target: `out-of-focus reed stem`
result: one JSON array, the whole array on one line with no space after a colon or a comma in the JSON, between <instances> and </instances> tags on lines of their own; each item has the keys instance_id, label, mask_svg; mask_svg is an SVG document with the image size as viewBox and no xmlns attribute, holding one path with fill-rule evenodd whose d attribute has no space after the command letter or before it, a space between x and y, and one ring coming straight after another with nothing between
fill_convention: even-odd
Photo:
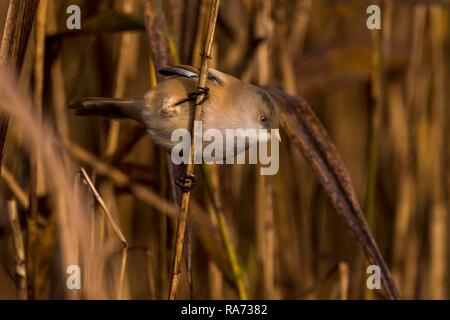
<instances>
[{"instance_id":1,"label":"out-of-focus reed stem","mask_svg":"<svg viewBox=\"0 0 450 320\"><path fill-rule=\"evenodd\" d=\"M305 179L302 173L307 170L305 163L296 161L292 144L287 141L286 148L289 160L284 166L280 163L280 169L274 190L274 202L277 209L277 233L278 247L284 248L279 252L285 266L289 266L291 277L297 280L298 285L304 290L312 287L315 280L313 271L312 236L313 230L311 223L311 217L309 213L308 198L304 196L305 190L300 186ZM298 62L302 63L302 54L312 8L312 0L301 0L295 2L295 6L292 21L286 20L282 25L276 24L279 36L274 37L279 53L279 65L283 86L287 93L294 95L298 94L299 75L296 66ZM293 210L288 210L289 206L285 198L289 195L288 189L296 190L296 203L299 207L294 214ZM296 227L300 228L298 241L291 240L297 234ZM299 269L303 270L301 279L296 276ZM289 178L293 178L293 186L286 183ZM288 16L289 10L285 7L283 14ZM299 224L295 224L297 215L300 215ZM311 291L311 299L315 292ZM288 173L283 177L284 170ZM287 36L289 41L284 41Z\"/></svg>"},{"instance_id":2,"label":"out-of-focus reed stem","mask_svg":"<svg viewBox=\"0 0 450 320\"><path fill-rule=\"evenodd\" d=\"M170 61L168 46L166 40L166 25L164 13L162 9L162 5L160 0L142 0L149 43L149 47L151 54L151 59L154 63L155 71L160 68L169 65ZM157 83L163 82L163 76L156 72Z\"/></svg>"},{"instance_id":3,"label":"out-of-focus reed stem","mask_svg":"<svg viewBox=\"0 0 450 320\"><path fill-rule=\"evenodd\" d=\"M202 45L205 38L205 34L206 26L208 19L208 4L210 4L211 0L200 0L200 6L198 14L198 18L196 28L196 32L193 45L192 52L192 60L191 62L193 66L197 66L201 64L201 59L200 61L201 55Z\"/></svg>"},{"instance_id":4,"label":"out-of-focus reed stem","mask_svg":"<svg viewBox=\"0 0 450 320\"><path fill-rule=\"evenodd\" d=\"M269 177L258 174L256 182L256 204L257 211L256 218L256 231L257 235L259 263L261 264L262 272L262 282L263 290L262 294L264 299L273 299L277 298L277 291L275 285L275 230L273 206L273 185Z\"/></svg>"},{"instance_id":5,"label":"out-of-focus reed stem","mask_svg":"<svg viewBox=\"0 0 450 320\"><path fill-rule=\"evenodd\" d=\"M390 126L390 130L392 137L394 152L399 168L399 182L398 199L395 210L395 216L393 236L393 276L396 280L404 297L408 298L404 291L402 272L405 261L405 252L404 243L407 241L410 224L415 201L414 193L413 178L411 170L411 161L409 157L410 146L408 137L409 129L407 118L407 108L402 93L402 88L400 82L395 82L390 85L387 93L389 118L391 119Z\"/></svg>"},{"instance_id":6,"label":"out-of-focus reed stem","mask_svg":"<svg viewBox=\"0 0 450 320\"><path fill-rule=\"evenodd\" d=\"M366 188L365 207L369 225L374 233L375 228L376 196L377 173L378 161L378 141L380 126L382 111L384 105L383 98L382 45L382 37L381 30L370 30L372 37L372 59L371 82L371 109L369 141L368 166L368 175Z\"/></svg>"},{"instance_id":7,"label":"out-of-focus reed stem","mask_svg":"<svg viewBox=\"0 0 450 320\"><path fill-rule=\"evenodd\" d=\"M0 51L0 66L18 74L21 70L28 42L39 1L40 0L30 0L26 1L18 0L11 0L9 4ZM1 108L0 113L0 162L2 161L4 145L9 121L9 116Z\"/></svg>"},{"instance_id":8,"label":"out-of-focus reed stem","mask_svg":"<svg viewBox=\"0 0 450 320\"><path fill-rule=\"evenodd\" d=\"M216 165L204 165L202 166L207 182L208 192L211 198L211 202L213 206L215 216L221 239L224 245L226 254L229 261L232 272L240 300L247 300L249 297L245 284L242 270L240 265L234 248L232 242L229 229L228 227L223 209L222 200L220 195L219 178Z\"/></svg>"},{"instance_id":9,"label":"out-of-focus reed stem","mask_svg":"<svg viewBox=\"0 0 450 320\"><path fill-rule=\"evenodd\" d=\"M136 58L131 58L136 55L132 51L133 46L132 44L133 38L131 33L125 33L121 34L117 45L119 49L116 60L116 67L114 79L115 79L113 93L114 97L121 98L123 97L125 90L125 85L130 63L135 61ZM115 152L118 146L120 127L120 122L116 121L110 123L105 150L105 157L108 157ZM124 13L130 14L133 10L133 6L134 2L131 0L125 0L121 2L120 6Z\"/></svg>"},{"instance_id":10,"label":"out-of-focus reed stem","mask_svg":"<svg viewBox=\"0 0 450 320\"><path fill-rule=\"evenodd\" d=\"M43 185L43 176L39 174L40 165L39 160L39 155L40 151L37 145L34 153L30 154L29 195L29 204L27 222L27 260L28 288L29 298L34 299L38 298L37 287L38 265L37 260L38 253L37 251L39 238L37 226L38 204L38 190L39 184ZM33 95L34 101L34 107L36 110L36 122L41 124L42 112L44 77L45 47L45 39L47 11L47 0L41 0L39 4L36 16L35 33L35 37L36 45L34 61L34 90Z\"/></svg>"},{"instance_id":11,"label":"out-of-focus reed stem","mask_svg":"<svg viewBox=\"0 0 450 320\"><path fill-rule=\"evenodd\" d=\"M349 284L350 278L349 271L349 267L348 263L344 262L340 262L338 266L339 270L339 271L340 297L341 300L348 300Z\"/></svg>"},{"instance_id":12,"label":"out-of-focus reed stem","mask_svg":"<svg viewBox=\"0 0 450 320\"><path fill-rule=\"evenodd\" d=\"M50 66L50 77L52 81L50 82L51 94L51 103L54 114L56 131L63 141L69 139L69 123L67 115L67 100L63 67L63 63L61 55L58 55ZM56 33L58 29L59 9L59 2L51 1L48 2L47 31L50 33ZM66 153L64 156L66 165L68 164Z\"/></svg>"},{"instance_id":13,"label":"out-of-focus reed stem","mask_svg":"<svg viewBox=\"0 0 450 320\"><path fill-rule=\"evenodd\" d=\"M448 85L446 82L446 74L447 66L444 55L445 49L445 29L446 22L444 18L443 8L437 4L430 7L430 28L429 32L431 47L432 91L433 98L431 108L432 109L430 135L432 160L432 195L430 237L430 270L431 268L429 284L432 283L430 294L430 298L435 299L447 299L447 293L446 277L447 271L447 253L448 247L447 243L448 235L448 208L445 207L445 185L443 177L445 170L445 150L445 139L448 135L445 125L446 90Z\"/></svg>"},{"instance_id":14,"label":"out-of-focus reed stem","mask_svg":"<svg viewBox=\"0 0 450 320\"><path fill-rule=\"evenodd\" d=\"M98 192L85 170L81 167L81 171L84 181L87 183L95 198L106 215L114 231L121 242L123 246L121 254L121 264L118 283L117 296L119 300L122 296L122 291L125 275L128 249L128 245L126 240L120 228L112 216L109 210L101 196Z\"/></svg>"},{"instance_id":15,"label":"out-of-focus reed stem","mask_svg":"<svg viewBox=\"0 0 450 320\"><path fill-rule=\"evenodd\" d=\"M424 181L420 184L414 183L415 179L420 179L418 170L421 166L419 162L421 143L419 143L420 129L420 118L419 114L423 112L425 108L421 104L421 96L423 96L423 89L422 81L425 77L424 68L425 33L428 10L426 4L420 3L414 6L411 30L411 44L407 71L406 74L406 102L408 125L408 141L409 145L408 154L408 169L412 178L411 191L414 207L410 207L407 213L409 216L406 220L411 222L408 228L406 241L398 244L400 248L399 254L403 256L404 261L403 268L403 293L406 298L411 298L415 297L419 271L418 265L420 250L420 240L417 236L413 222L423 213L424 197L423 191L428 190ZM409 244L405 249L403 245L405 243Z\"/></svg>"},{"instance_id":16,"label":"out-of-focus reed stem","mask_svg":"<svg viewBox=\"0 0 450 320\"><path fill-rule=\"evenodd\" d=\"M28 209L29 203L29 199L27 194L22 188L17 181L13 175L6 167L2 167L1 172L1 180L6 186L19 203L26 209Z\"/></svg>"},{"instance_id":17,"label":"out-of-focus reed stem","mask_svg":"<svg viewBox=\"0 0 450 320\"><path fill-rule=\"evenodd\" d=\"M376 234L376 223L377 219L376 215L377 209L376 203L377 199L377 189L379 137L381 136L381 122L386 107L385 77L386 61L388 61L390 49L392 9L392 4L390 0L384 1L383 11L382 30L375 29L370 31L372 38L372 53L371 76L371 97L370 122L368 160L368 174L366 187L365 204L365 211L367 215L368 223L373 233ZM373 298L373 291L366 289L365 292L367 299Z\"/></svg>"},{"instance_id":18,"label":"out-of-focus reed stem","mask_svg":"<svg viewBox=\"0 0 450 320\"><path fill-rule=\"evenodd\" d=\"M276 299L275 278L275 230L273 206L273 189L272 180L268 177L257 174L256 183L256 208L257 212L256 217L256 227L257 241L258 259L261 267L262 279L263 297L267 299ZM265 41L259 47L257 53L257 72L259 85L268 85L273 73L271 66L270 59L272 53L273 39L273 29L274 25L271 17L272 5L272 1L259 1L260 7L257 18L257 32Z\"/></svg>"},{"instance_id":19,"label":"out-of-focus reed stem","mask_svg":"<svg viewBox=\"0 0 450 320\"><path fill-rule=\"evenodd\" d=\"M223 299L223 279L219 269L213 261L209 261L208 264L209 298L213 300L218 300ZM213 201L209 195L209 189L204 189L205 197L207 200L207 210L213 226L214 228L218 228L218 222L216 216L216 211L214 207Z\"/></svg>"},{"instance_id":20,"label":"out-of-focus reed stem","mask_svg":"<svg viewBox=\"0 0 450 320\"><path fill-rule=\"evenodd\" d=\"M8 214L12 232L13 238L14 249L15 265L15 270L16 286L17 298L23 300L27 299L27 284L26 261L25 248L23 238L22 230L20 224L18 215L17 204L15 200L9 200L7 204L8 208Z\"/></svg>"},{"instance_id":21,"label":"out-of-focus reed stem","mask_svg":"<svg viewBox=\"0 0 450 320\"><path fill-rule=\"evenodd\" d=\"M309 22L310 13L312 5L312 0L301 0L296 1L294 17L291 24L285 23L279 28L282 33L278 38L280 49L285 45L285 50L280 50L280 58L281 72L283 79L283 83L284 87L289 94L296 94L297 90L297 77L295 64L294 62L301 59L307 30ZM288 37L288 41L282 41L287 37Z\"/></svg>"}]
</instances>

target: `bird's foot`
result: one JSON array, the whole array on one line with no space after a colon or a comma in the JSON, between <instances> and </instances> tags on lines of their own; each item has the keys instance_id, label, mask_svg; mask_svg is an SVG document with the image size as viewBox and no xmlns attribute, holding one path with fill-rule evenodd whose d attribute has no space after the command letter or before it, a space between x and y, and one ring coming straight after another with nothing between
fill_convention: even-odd
<instances>
[{"instance_id":1,"label":"bird's foot","mask_svg":"<svg viewBox=\"0 0 450 320\"><path fill-rule=\"evenodd\" d=\"M189 94L189 99L194 101L198 98L197 97L202 95L202 99L195 105L200 105L204 103L209 97L209 88L207 87L198 87L196 92L193 92Z\"/></svg>"},{"instance_id":2,"label":"bird's foot","mask_svg":"<svg viewBox=\"0 0 450 320\"><path fill-rule=\"evenodd\" d=\"M193 188L194 188L196 183L196 179L195 175L190 174L186 172L185 172L176 178L176 185L181 188L182 193L186 193L191 192Z\"/></svg>"}]
</instances>

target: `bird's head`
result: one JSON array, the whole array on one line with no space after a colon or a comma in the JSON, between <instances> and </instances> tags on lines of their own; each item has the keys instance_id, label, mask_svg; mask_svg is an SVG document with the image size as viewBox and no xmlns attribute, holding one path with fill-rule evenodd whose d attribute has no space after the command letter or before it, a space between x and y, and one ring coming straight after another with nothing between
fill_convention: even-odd
<instances>
[{"instance_id":1,"label":"bird's head","mask_svg":"<svg viewBox=\"0 0 450 320\"><path fill-rule=\"evenodd\" d=\"M281 141L280 136L278 130L271 130L279 128L279 111L277 106L272 98L268 92L261 88L256 86L251 85L251 92L253 93L252 106L248 108L249 116L256 125L256 129L265 129L270 132L272 136Z\"/></svg>"}]
</instances>

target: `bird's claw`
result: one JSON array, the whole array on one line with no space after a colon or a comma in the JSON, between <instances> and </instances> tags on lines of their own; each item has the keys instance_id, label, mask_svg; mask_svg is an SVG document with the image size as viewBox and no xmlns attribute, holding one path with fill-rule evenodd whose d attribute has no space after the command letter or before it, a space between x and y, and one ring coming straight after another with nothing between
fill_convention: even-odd
<instances>
[{"instance_id":1,"label":"bird's claw","mask_svg":"<svg viewBox=\"0 0 450 320\"><path fill-rule=\"evenodd\" d=\"M194 188L196 183L196 179L195 175L190 174L186 172L185 172L176 178L176 185L180 188L182 193L186 193L191 192L193 188Z\"/></svg>"},{"instance_id":2,"label":"bird's claw","mask_svg":"<svg viewBox=\"0 0 450 320\"><path fill-rule=\"evenodd\" d=\"M203 96L202 99L195 105L200 105L204 103L209 97L209 88L207 87L198 87L196 92L193 92L189 94L189 99L194 101L196 100L198 96L202 95Z\"/></svg>"}]
</instances>

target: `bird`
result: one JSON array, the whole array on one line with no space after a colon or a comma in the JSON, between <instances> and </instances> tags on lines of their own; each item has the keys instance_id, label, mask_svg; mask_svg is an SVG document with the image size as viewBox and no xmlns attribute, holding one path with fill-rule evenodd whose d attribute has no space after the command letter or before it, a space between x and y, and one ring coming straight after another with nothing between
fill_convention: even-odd
<instances>
[{"instance_id":1,"label":"bird","mask_svg":"<svg viewBox=\"0 0 450 320\"><path fill-rule=\"evenodd\" d=\"M268 92L262 88L243 81L233 76L213 68L208 68L206 87L198 88L199 68L187 65L176 65L161 68L157 71L167 78L155 87L146 92L143 97L136 99L123 99L96 97L89 97L71 102L69 107L75 110L75 114L81 116L98 116L113 119L132 119L142 124L156 143L164 147L169 151L173 149L178 142L172 140L172 133L177 129L190 129L191 120L194 115L193 108L197 96L202 95L202 113L201 118L203 131L210 129L216 129L223 133L225 138L227 129L257 129L266 129L271 134L258 136L257 140L246 142L244 148L237 150L235 154L242 152L250 147L252 143L264 142L273 137L280 141L280 137L277 129L279 124L279 114L277 106ZM226 142L224 138L223 144L224 151Z\"/></svg>"}]
</instances>

